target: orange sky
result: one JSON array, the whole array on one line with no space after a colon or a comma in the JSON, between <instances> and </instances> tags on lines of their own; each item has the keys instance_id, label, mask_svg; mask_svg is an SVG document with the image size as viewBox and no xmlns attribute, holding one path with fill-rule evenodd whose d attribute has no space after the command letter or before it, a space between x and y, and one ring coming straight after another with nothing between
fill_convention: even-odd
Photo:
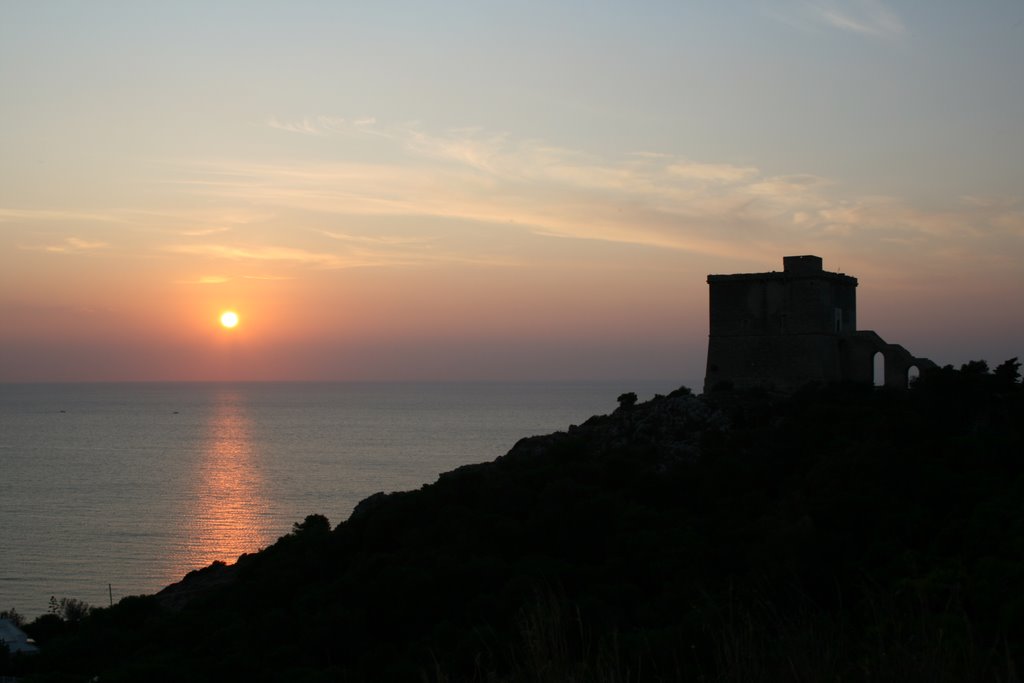
<instances>
[{"instance_id":1,"label":"orange sky","mask_svg":"<svg viewBox=\"0 0 1024 683\"><path fill-rule=\"evenodd\" d=\"M854 0L726 7L652 6L640 14L616 2L575 12L529 3L506 8L444 2L428 14L414 5L353 8L313 0L284 5L250 2L109 5L19 3L0 10L0 381L121 380L316 380L665 378L700 386L707 335L707 274L781 269L782 255L811 254L860 279L858 324L941 364L1024 355L1024 321L1018 313L1024 282L1024 93L1013 88L1024 54L1012 6L935 3L925 16L893 3ZM243 317L238 329L222 330L216 318L229 307Z\"/></svg>"}]
</instances>

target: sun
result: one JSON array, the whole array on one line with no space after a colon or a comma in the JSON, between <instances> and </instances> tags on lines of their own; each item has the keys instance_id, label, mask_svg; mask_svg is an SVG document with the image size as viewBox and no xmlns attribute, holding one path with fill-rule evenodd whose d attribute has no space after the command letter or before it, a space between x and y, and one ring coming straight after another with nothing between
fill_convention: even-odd
<instances>
[{"instance_id":1,"label":"sun","mask_svg":"<svg viewBox=\"0 0 1024 683\"><path fill-rule=\"evenodd\" d=\"M237 313L233 311L224 311L220 317L220 324L225 328L231 329L236 327L239 322L239 317Z\"/></svg>"}]
</instances>

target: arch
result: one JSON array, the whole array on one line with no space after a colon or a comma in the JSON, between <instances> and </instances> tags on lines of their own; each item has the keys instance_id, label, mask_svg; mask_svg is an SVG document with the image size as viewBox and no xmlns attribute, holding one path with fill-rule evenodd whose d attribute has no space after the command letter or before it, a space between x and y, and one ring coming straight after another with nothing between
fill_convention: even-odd
<instances>
[{"instance_id":1,"label":"arch","mask_svg":"<svg viewBox=\"0 0 1024 683\"><path fill-rule=\"evenodd\" d=\"M920 376L920 368L915 364L911 364L907 369L907 386L911 386L917 381Z\"/></svg>"},{"instance_id":2,"label":"arch","mask_svg":"<svg viewBox=\"0 0 1024 683\"><path fill-rule=\"evenodd\" d=\"M873 356L873 385L876 387L884 386L886 383L886 361L885 356L882 351L876 351Z\"/></svg>"}]
</instances>

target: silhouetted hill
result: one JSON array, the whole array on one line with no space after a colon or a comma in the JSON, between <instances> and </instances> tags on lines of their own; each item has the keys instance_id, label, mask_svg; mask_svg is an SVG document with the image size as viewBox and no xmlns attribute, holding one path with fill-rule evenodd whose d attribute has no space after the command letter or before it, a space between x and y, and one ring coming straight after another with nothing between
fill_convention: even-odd
<instances>
[{"instance_id":1,"label":"silhouetted hill","mask_svg":"<svg viewBox=\"0 0 1024 683\"><path fill-rule=\"evenodd\" d=\"M1013 665L1024 661L1024 400L1017 377L965 369L937 371L903 393L852 387L811 388L789 398L762 393L694 397L686 389L635 406L624 394L616 411L560 433L522 440L495 462L461 467L416 491L370 496L333 530L322 516L312 515L272 546L229 567L212 565L155 596L132 598L74 621L43 617L30 627L45 650L34 664L39 680L255 681L510 680L563 681L760 680L926 681L1013 680Z\"/></svg>"}]
</instances>

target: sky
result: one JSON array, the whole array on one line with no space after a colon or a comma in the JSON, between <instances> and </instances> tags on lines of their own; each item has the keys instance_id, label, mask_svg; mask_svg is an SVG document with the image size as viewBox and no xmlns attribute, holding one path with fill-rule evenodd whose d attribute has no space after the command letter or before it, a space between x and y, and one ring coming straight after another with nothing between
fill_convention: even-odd
<instances>
[{"instance_id":1,"label":"sky","mask_svg":"<svg viewBox=\"0 0 1024 683\"><path fill-rule=\"evenodd\" d=\"M269 380L509 380L660 379L699 388L704 372L708 327L707 274L781 270L783 255L812 254L858 279L858 326L942 364L1024 355L1024 4L1017 0L899 2L871 0L495 2L125 1L0 1L0 381ZM240 325L228 331L216 321L226 309L238 311Z\"/></svg>"}]
</instances>

